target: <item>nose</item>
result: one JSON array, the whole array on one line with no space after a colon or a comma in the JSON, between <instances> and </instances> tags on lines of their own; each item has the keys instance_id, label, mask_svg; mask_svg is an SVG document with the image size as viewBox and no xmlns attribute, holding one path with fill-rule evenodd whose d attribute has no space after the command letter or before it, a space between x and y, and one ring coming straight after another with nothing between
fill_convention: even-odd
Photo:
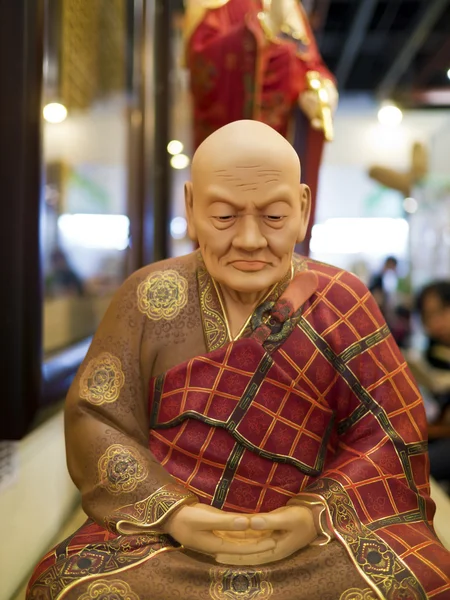
<instances>
[{"instance_id":1,"label":"nose","mask_svg":"<svg viewBox=\"0 0 450 600\"><path fill-rule=\"evenodd\" d=\"M232 243L233 247L250 252L258 250L267 246L267 240L261 233L259 220L257 216L251 215L244 215L239 217L237 231Z\"/></svg>"}]
</instances>

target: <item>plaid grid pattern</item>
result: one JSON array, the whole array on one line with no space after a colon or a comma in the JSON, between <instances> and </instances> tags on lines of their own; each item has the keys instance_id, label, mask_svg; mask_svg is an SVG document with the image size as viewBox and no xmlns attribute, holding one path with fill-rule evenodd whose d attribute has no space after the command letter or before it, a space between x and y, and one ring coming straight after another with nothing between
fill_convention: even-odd
<instances>
[{"instance_id":1,"label":"plaid grid pattern","mask_svg":"<svg viewBox=\"0 0 450 600\"><path fill-rule=\"evenodd\" d=\"M152 404L150 449L161 463L177 478L208 503L235 511L258 512L282 506L302 488L299 478L303 481L321 472L327 451L327 442L333 422L333 412L326 405L306 395L265 352L255 340L242 339L205 357L195 358L156 381Z\"/></svg>"},{"instance_id":2,"label":"plaid grid pattern","mask_svg":"<svg viewBox=\"0 0 450 600\"><path fill-rule=\"evenodd\" d=\"M339 485L352 507L354 517L370 538L389 545L420 582L407 598L450 598L450 557L435 537L431 524L435 508L429 497L428 462L426 451L426 419L421 398L414 381L371 295L357 278L343 271L311 261L308 266L319 274L319 290L305 305L302 319L284 344L269 357L254 340L243 340L177 367L153 383L150 448L166 469L198 495L202 501L231 510L254 512L274 509L302 490L313 491L319 483L330 482ZM367 560L354 545L353 559L364 571ZM339 534L339 511L335 512L333 526ZM255 380L263 362L266 370ZM396 578L393 569L385 577Z\"/></svg>"},{"instance_id":3,"label":"plaid grid pattern","mask_svg":"<svg viewBox=\"0 0 450 600\"><path fill-rule=\"evenodd\" d=\"M436 539L431 523L435 508L429 497L428 462L426 438L426 418L420 393L398 348L388 331L377 305L363 284L355 277L331 267L314 265L315 270L320 272L320 292L305 310L300 327L317 352L328 360L340 375L333 388L325 393L327 401L335 412L339 434L336 455L325 467L320 479L337 482L349 499L362 526L388 544L423 585L406 598L450 598L450 555ZM358 553L355 557L361 566L368 564ZM281 352L288 352L289 340ZM339 532L339 521L336 517L334 524Z\"/></svg>"}]
</instances>

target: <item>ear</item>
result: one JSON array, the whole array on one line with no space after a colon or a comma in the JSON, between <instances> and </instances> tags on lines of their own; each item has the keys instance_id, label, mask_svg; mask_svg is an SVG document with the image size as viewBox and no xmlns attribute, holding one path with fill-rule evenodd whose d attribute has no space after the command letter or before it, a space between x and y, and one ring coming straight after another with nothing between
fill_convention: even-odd
<instances>
[{"instance_id":1,"label":"ear","mask_svg":"<svg viewBox=\"0 0 450 600\"><path fill-rule=\"evenodd\" d=\"M189 238L194 242L198 242L194 221L193 208L194 195L193 192L193 185L190 181L185 183L184 189L185 199L185 206Z\"/></svg>"},{"instance_id":2,"label":"ear","mask_svg":"<svg viewBox=\"0 0 450 600\"><path fill-rule=\"evenodd\" d=\"M297 243L301 243L305 238L310 218L311 210L311 191L309 187L304 184L300 184L300 225L297 239Z\"/></svg>"}]
</instances>

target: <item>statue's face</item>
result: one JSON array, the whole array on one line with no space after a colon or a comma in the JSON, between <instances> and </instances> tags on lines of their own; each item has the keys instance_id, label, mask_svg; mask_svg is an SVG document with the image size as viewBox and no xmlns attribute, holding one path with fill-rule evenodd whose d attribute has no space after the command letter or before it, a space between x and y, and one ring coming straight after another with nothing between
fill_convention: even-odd
<instances>
[{"instance_id":1,"label":"statue's face","mask_svg":"<svg viewBox=\"0 0 450 600\"><path fill-rule=\"evenodd\" d=\"M190 234L198 241L206 267L215 280L232 290L244 293L262 292L282 279L290 268L295 243L303 239L309 215L309 188L300 184L298 168L286 166L281 157L233 158L223 159L212 168L195 177L191 189L187 188L187 209Z\"/></svg>"}]
</instances>

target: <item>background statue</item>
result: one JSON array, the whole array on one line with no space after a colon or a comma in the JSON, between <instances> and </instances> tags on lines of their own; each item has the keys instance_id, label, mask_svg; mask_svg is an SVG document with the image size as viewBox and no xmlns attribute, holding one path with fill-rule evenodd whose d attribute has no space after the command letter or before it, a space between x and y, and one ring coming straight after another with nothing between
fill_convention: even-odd
<instances>
[{"instance_id":1,"label":"background statue","mask_svg":"<svg viewBox=\"0 0 450 600\"><path fill-rule=\"evenodd\" d=\"M334 78L323 62L302 4L296 0L188 0L186 6L186 60L190 71L194 113L194 142L195 148L210 134L229 122L241 119L252 119L264 122L292 141L302 163L303 181L307 181L312 193L311 218L303 244L297 248L300 253L307 254L315 211L318 177L324 142L333 138L333 125L332 116L337 104L338 96Z\"/></svg>"},{"instance_id":2,"label":"background statue","mask_svg":"<svg viewBox=\"0 0 450 600\"><path fill-rule=\"evenodd\" d=\"M399 191L406 197L410 196L415 185L419 183L428 173L428 155L426 147L422 144L417 142L412 147L410 168L405 171L400 171L384 166L374 165L369 170L369 176L376 181L385 187Z\"/></svg>"}]
</instances>

